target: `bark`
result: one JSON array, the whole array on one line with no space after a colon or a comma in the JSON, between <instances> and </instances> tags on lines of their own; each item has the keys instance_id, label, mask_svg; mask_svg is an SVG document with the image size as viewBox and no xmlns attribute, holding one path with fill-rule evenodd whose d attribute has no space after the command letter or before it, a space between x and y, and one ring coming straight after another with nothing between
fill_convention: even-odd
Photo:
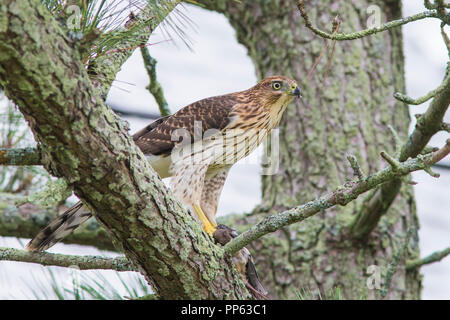
<instances>
[{"instance_id":1,"label":"bark","mask_svg":"<svg viewBox=\"0 0 450 320\"><path fill-rule=\"evenodd\" d=\"M143 274L156 292L163 298L181 299L217 298L244 298L249 296L230 260L224 257L222 248L214 245L209 237L173 198L134 143L117 117L108 109L90 81L78 51L77 44L63 26L59 25L38 0L4 1L0 3L0 82L4 88L6 95L16 103L28 122L41 148L46 169L59 177L64 177L69 186L73 187L75 194L87 204L97 219L123 247L125 255Z\"/></svg>"},{"instance_id":2,"label":"bark","mask_svg":"<svg viewBox=\"0 0 450 320\"><path fill-rule=\"evenodd\" d=\"M307 74L326 42L305 28L294 1L210 1L200 2L226 16L236 31L238 41L245 46L255 65L258 78L274 74L282 74L296 78L303 92L303 100L288 108L280 126L280 168L276 175L262 177L263 203L249 216L231 216L226 223L235 224L239 230L244 230L270 214L282 211L325 194L352 177L353 172L346 159L347 154L355 154L364 173L374 173L384 165L379 155L382 150L394 155L394 144L388 125L392 126L405 142L410 119L408 107L393 98L393 92L405 92L404 64L401 28L356 40L337 43L330 71L324 85L322 81L327 62L325 55L311 79L307 79ZM378 297L380 291L367 289L367 268L372 265L381 266L381 275L385 276L388 265L404 244L407 230L418 226L412 187L404 184L388 211L380 220L376 228L365 241L354 240L350 227L364 200L358 199L343 207L333 208L271 234L254 243L251 248L263 281L272 298L295 298L298 290L305 289L324 294L336 286L340 287L343 298ZM347 33L367 28L367 6L375 4L381 9L383 22L401 17L401 1L331 1L305 1L305 7L314 25L331 33L332 19L338 14L342 20L340 32ZM421 280L417 270L405 271L405 260L419 258L417 230L415 230L405 255L401 256L397 270L392 279L386 299L420 299Z\"/></svg>"}]
</instances>

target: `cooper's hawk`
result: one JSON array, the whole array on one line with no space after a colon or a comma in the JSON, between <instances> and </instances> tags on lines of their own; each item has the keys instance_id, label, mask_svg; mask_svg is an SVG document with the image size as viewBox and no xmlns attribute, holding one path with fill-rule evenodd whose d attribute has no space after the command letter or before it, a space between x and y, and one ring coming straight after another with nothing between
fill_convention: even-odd
<instances>
[{"instance_id":1,"label":"cooper's hawk","mask_svg":"<svg viewBox=\"0 0 450 320\"><path fill-rule=\"evenodd\" d=\"M203 226L204 230L212 235L217 226L215 218L219 197L230 167L239 160L253 151L280 121L285 109L295 96L300 97L300 90L294 80L283 76L273 76L267 78L248 90L204 99L193 103L181 109L174 114L157 120L133 135L134 141L146 156L154 169L162 178L171 177L171 185L174 195ZM88 208L79 202L52 222L27 244L27 251L42 251L49 248L69 234L81 224L92 216Z\"/></svg>"}]
</instances>

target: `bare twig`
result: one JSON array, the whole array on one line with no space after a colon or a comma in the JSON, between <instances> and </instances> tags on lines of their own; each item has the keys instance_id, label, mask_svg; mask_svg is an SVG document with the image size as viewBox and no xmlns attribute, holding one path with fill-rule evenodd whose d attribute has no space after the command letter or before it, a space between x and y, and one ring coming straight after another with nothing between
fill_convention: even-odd
<instances>
[{"instance_id":1,"label":"bare twig","mask_svg":"<svg viewBox=\"0 0 450 320\"><path fill-rule=\"evenodd\" d=\"M399 170L400 166L400 162L399 162L384 151L383 150L380 154L382 158L388 162L391 166L393 171L395 171Z\"/></svg>"},{"instance_id":2,"label":"bare twig","mask_svg":"<svg viewBox=\"0 0 450 320\"><path fill-rule=\"evenodd\" d=\"M364 175L355 156L353 155L348 155L347 158L353 170L354 176L355 176L360 180L362 180L364 176Z\"/></svg>"},{"instance_id":3,"label":"bare twig","mask_svg":"<svg viewBox=\"0 0 450 320\"><path fill-rule=\"evenodd\" d=\"M239 250L253 241L263 236L268 233L273 232L285 226L302 221L315 214L321 211L337 205L345 205L356 198L363 193L383 183L403 176L415 171L424 169L439 161L450 153L450 138L444 147L435 152L424 155L419 155L415 158L400 163L396 171L390 166L372 175L366 176L363 180L349 182L338 188L333 192L305 204L277 214L268 217L235 238L224 247L226 252L231 255L235 254Z\"/></svg>"},{"instance_id":4,"label":"bare twig","mask_svg":"<svg viewBox=\"0 0 450 320\"><path fill-rule=\"evenodd\" d=\"M401 162L411 157L415 157L422 152L427 145L434 134L441 130L444 116L450 104L450 76L445 76L443 81L442 90L436 93L426 112L416 117L417 121L416 126L406 142L402 146L398 160ZM354 234L354 238L361 240L367 238L368 234L377 226L379 220L387 211L399 192L401 185L401 179L394 179L379 187L371 198L365 201L361 210L355 218L353 225Z\"/></svg>"},{"instance_id":5,"label":"bare twig","mask_svg":"<svg viewBox=\"0 0 450 320\"><path fill-rule=\"evenodd\" d=\"M346 40L352 40L361 38L384 31L415 21L427 18L439 18L438 12L435 10L431 10L400 19L391 21L382 25L378 27L370 28L360 31L348 34L339 33L335 34L331 34L323 31L313 26L305 9L303 0L299 0L298 4L298 8L302 17L305 21L305 25L316 34L323 38L341 41Z\"/></svg>"},{"instance_id":6,"label":"bare twig","mask_svg":"<svg viewBox=\"0 0 450 320\"><path fill-rule=\"evenodd\" d=\"M435 252L426 257L409 261L406 264L406 270L413 270L419 268L424 265L430 264L441 260L450 255L450 247L449 247L445 249L444 250Z\"/></svg>"},{"instance_id":7,"label":"bare twig","mask_svg":"<svg viewBox=\"0 0 450 320\"><path fill-rule=\"evenodd\" d=\"M45 252L40 253L10 248L0 248L0 260L36 263L46 266L72 267L80 270L99 269L108 269L118 271L137 271L137 269L133 266L129 260L124 257L112 258L108 258L97 256L79 256L49 253Z\"/></svg>"},{"instance_id":8,"label":"bare twig","mask_svg":"<svg viewBox=\"0 0 450 320\"><path fill-rule=\"evenodd\" d=\"M444 28L446 25L445 21L444 23L443 21L440 26L441 28L441 34L447 49L449 57L450 59L450 40L444 29Z\"/></svg>"},{"instance_id":9,"label":"bare twig","mask_svg":"<svg viewBox=\"0 0 450 320\"><path fill-rule=\"evenodd\" d=\"M307 79L310 79L311 76L321 59L321 58L328 48L333 41L333 43L332 52L331 52L329 60L327 65L325 74L322 83L326 82L325 81L328 70L331 64L332 58L334 54L334 52L336 41L328 40L324 48L322 50L320 54L316 59L307 76ZM335 34L338 32L340 25L340 21L337 15L333 22L333 34Z\"/></svg>"},{"instance_id":10,"label":"bare twig","mask_svg":"<svg viewBox=\"0 0 450 320\"><path fill-rule=\"evenodd\" d=\"M329 70L331 66L332 60L334 55L336 43L336 40L333 40L333 44L331 52L329 58L328 63L326 67L322 83L324 85ZM341 23L339 16L336 16L334 20L333 21L333 34L336 34L339 30Z\"/></svg>"}]
</instances>

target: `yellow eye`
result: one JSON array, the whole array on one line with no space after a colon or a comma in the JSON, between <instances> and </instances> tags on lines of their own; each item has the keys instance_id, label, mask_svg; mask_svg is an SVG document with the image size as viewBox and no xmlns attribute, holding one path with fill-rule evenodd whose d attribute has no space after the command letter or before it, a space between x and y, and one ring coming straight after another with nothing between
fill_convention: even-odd
<instances>
[{"instance_id":1,"label":"yellow eye","mask_svg":"<svg viewBox=\"0 0 450 320\"><path fill-rule=\"evenodd\" d=\"M273 89L276 90L280 90L281 88L281 83L279 82L274 82L272 85Z\"/></svg>"}]
</instances>

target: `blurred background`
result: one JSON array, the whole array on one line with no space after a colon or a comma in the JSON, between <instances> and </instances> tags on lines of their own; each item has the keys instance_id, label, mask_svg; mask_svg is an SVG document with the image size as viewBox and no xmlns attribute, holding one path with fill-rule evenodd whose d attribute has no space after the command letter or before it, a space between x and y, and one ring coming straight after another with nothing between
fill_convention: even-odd
<instances>
[{"instance_id":1,"label":"blurred background","mask_svg":"<svg viewBox=\"0 0 450 320\"><path fill-rule=\"evenodd\" d=\"M149 49L152 56L158 61L157 68L158 79L163 87L171 112L202 98L246 89L254 85L257 81L252 63L246 53L246 49L237 42L232 28L222 15L189 5L184 5L178 8L193 21L187 32L191 41L190 48L175 37L168 41L167 32L158 28L151 37ZM94 287L98 284L104 286L104 294L112 298L130 295L133 290L142 295L146 293L145 281L139 274L130 272L118 273L111 271L80 271L54 267L44 267L34 264L0 261L0 299L34 299L38 297L54 299L58 298L58 292L67 298L73 298L74 281L89 281ZM422 96L438 86L443 78L448 57L440 34L439 21L427 19L408 24L403 27L406 68L407 94L414 98ZM422 172L414 173L413 180L419 183L415 186L416 203L421 226L420 239L421 257L450 246L450 160L446 159L442 162L449 166L433 169L442 175L438 180ZM117 110L129 113L137 112L151 116L159 113L156 102L146 89L149 80L143 64L140 52L136 50L119 73L108 96L107 103ZM253 209L260 201L260 178L258 158L255 153L251 158L236 164L231 170L223 191L217 215L246 212ZM425 266L421 270L423 277L422 299L450 299L450 257L440 262ZM52 252L84 255L91 254L113 256L118 254L98 250L92 247L58 244L48 251ZM422 0L403 0L403 16L407 16L424 10ZM128 115L123 117L130 123L131 134L149 123L151 119ZM0 237L0 247L23 248L28 239ZM411 131L415 124L414 114L423 112L428 107L428 102L419 106L411 106ZM442 132L432 138L431 145L441 147L450 134ZM447 111L446 121L450 123L450 115Z\"/></svg>"}]
</instances>

